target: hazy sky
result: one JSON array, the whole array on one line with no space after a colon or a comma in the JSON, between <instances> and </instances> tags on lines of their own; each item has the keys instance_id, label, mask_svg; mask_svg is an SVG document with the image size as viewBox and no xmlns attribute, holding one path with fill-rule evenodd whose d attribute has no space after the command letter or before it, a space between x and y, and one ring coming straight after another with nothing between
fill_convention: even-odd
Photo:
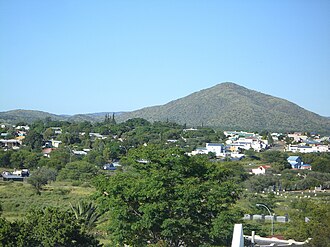
<instances>
[{"instance_id":1,"label":"hazy sky","mask_svg":"<svg viewBox=\"0 0 330 247\"><path fill-rule=\"evenodd\" d=\"M262 0L258 1L184 0L139 0L92 0L87 1L79 0L0 0L0 112L15 109L27 109L40 110L58 114L68 114L110 111L129 111L148 106L159 105L226 81L234 82L250 89L286 99L321 115L330 116L330 0Z\"/></svg>"}]
</instances>

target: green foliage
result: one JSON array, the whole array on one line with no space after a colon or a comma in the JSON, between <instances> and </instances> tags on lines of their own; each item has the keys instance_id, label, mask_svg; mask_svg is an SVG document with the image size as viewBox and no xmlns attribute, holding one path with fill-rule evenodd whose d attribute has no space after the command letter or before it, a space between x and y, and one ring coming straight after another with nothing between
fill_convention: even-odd
<instances>
[{"instance_id":1,"label":"green foliage","mask_svg":"<svg viewBox=\"0 0 330 247\"><path fill-rule=\"evenodd\" d=\"M130 151L128 156L123 163L129 165L128 172L118 172L109 178L99 177L94 182L101 195L98 199L101 209L110 213L109 231L112 241L120 245L125 244L136 246L145 246L148 241L153 244L165 243L169 246L177 246L183 243L188 246L199 246L205 244L214 245L227 244L231 237L231 230L235 222L241 218L241 214L232 207L238 198L239 189L236 181L240 180L233 170L221 165L210 163L202 157L190 158L177 148L161 149L156 146L151 145L143 147ZM143 163L136 162L144 160Z\"/></svg>"},{"instance_id":2,"label":"green foliage","mask_svg":"<svg viewBox=\"0 0 330 247\"><path fill-rule=\"evenodd\" d=\"M0 182L0 199L3 209L2 216L11 221L23 218L22 217L32 208L42 208L50 206L54 206L62 208L64 210L70 210L69 202L73 202L83 200L87 200L90 195L96 191L92 186L84 187L83 184L79 186L74 186L69 183L55 181L42 187L41 194L39 195L35 193L35 189L30 184L23 182Z\"/></svg>"},{"instance_id":3,"label":"green foliage","mask_svg":"<svg viewBox=\"0 0 330 247\"><path fill-rule=\"evenodd\" d=\"M80 200L80 201L74 204L70 203L70 205L72 212L73 212L76 219L82 226L82 228L87 230L88 231L89 231L95 227L97 221L101 215L97 211L97 207L91 202L85 202L87 201Z\"/></svg>"},{"instance_id":4,"label":"green foliage","mask_svg":"<svg viewBox=\"0 0 330 247\"><path fill-rule=\"evenodd\" d=\"M304 241L311 237L311 240L307 246L320 247L328 247L330 242L330 236L327 231L330 229L330 217L329 204L326 202L322 202L320 201L316 202L304 200L298 201L293 201L292 206L296 211L290 215L290 221L287 228L286 235L287 238L293 238L296 240Z\"/></svg>"},{"instance_id":5,"label":"green foliage","mask_svg":"<svg viewBox=\"0 0 330 247\"><path fill-rule=\"evenodd\" d=\"M58 177L59 180L67 180L72 181L76 180L81 181L86 181L90 180L97 174L99 169L92 164L85 161L74 161L76 162L67 163L64 168L60 170Z\"/></svg>"},{"instance_id":6,"label":"green foliage","mask_svg":"<svg viewBox=\"0 0 330 247\"><path fill-rule=\"evenodd\" d=\"M60 147L62 148L58 148L52 151L51 154L50 158L45 158L44 156L41 160L40 158L39 165L40 167L45 166L47 166L55 169L58 171L62 169L70 160L74 160L74 156L71 155L71 151L70 149L65 147Z\"/></svg>"},{"instance_id":7,"label":"green foliage","mask_svg":"<svg viewBox=\"0 0 330 247\"><path fill-rule=\"evenodd\" d=\"M10 159L13 152L12 150L5 151L2 149L0 149L0 167L11 167L11 164Z\"/></svg>"},{"instance_id":8,"label":"green foliage","mask_svg":"<svg viewBox=\"0 0 330 247\"><path fill-rule=\"evenodd\" d=\"M321 158L315 161L313 161L312 166L314 171L316 171L326 173L330 173L330 156L329 154L328 158Z\"/></svg>"},{"instance_id":9,"label":"green foliage","mask_svg":"<svg viewBox=\"0 0 330 247\"><path fill-rule=\"evenodd\" d=\"M23 221L19 221L11 223L1 218L0 219L0 237L1 243L5 246L15 246L19 247L28 246L40 246L47 247L60 246L64 247L79 246L83 247L96 246L100 246L97 240L93 237L85 233L77 222L72 214L66 211L62 211L56 208L48 207L43 210L39 209L35 209L31 211L26 215L26 219Z\"/></svg>"},{"instance_id":10,"label":"green foliage","mask_svg":"<svg viewBox=\"0 0 330 247\"><path fill-rule=\"evenodd\" d=\"M49 140L53 138L55 134L53 129L52 128L48 128L43 132L43 136L44 140Z\"/></svg>"},{"instance_id":11,"label":"green foliage","mask_svg":"<svg viewBox=\"0 0 330 247\"><path fill-rule=\"evenodd\" d=\"M17 230L14 224L12 224L8 221L1 217L0 218L0 240L1 246L16 247L15 242L16 237L17 239Z\"/></svg>"},{"instance_id":12,"label":"green foliage","mask_svg":"<svg viewBox=\"0 0 330 247\"><path fill-rule=\"evenodd\" d=\"M42 167L32 172L31 176L28 179L28 183L32 185L35 189L38 195L39 193L40 195L40 191L44 185L48 184L51 181L55 181L56 177L56 172L54 169L45 167Z\"/></svg>"},{"instance_id":13,"label":"green foliage","mask_svg":"<svg viewBox=\"0 0 330 247\"><path fill-rule=\"evenodd\" d=\"M285 100L274 97L257 92L232 83L223 83L212 87L192 94L188 96L174 101L168 104L144 108L140 110L122 114L117 117L117 121L124 121L130 118L141 117L150 121L165 121L168 119L179 124L186 124L189 126L215 126L227 129L264 130L265 128L274 131L319 131L330 132L330 120L324 117L319 116Z\"/></svg>"},{"instance_id":14,"label":"green foliage","mask_svg":"<svg viewBox=\"0 0 330 247\"><path fill-rule=\"evenodd\" d=\"M283 152L277 151L266 151L261 154L262 160L264 162L271 163L275 163L275 162L283 164L289 163L287 162L288 154Z\"/></svg>"},{"instance_id":15,"label":"green foliage","mask_svg":"<svg viewBox=\"0 0 330 247\"><path fill-rule=\"evenodd\" d=\"M106 163L106 160L103 155L104 149L102 148L100 148L100 150L91 150L83 159L83 160L96 165L99 167L100 167ZM102 150L103 150L102 153L100 153L101 151Z\"/></svg>"},{"instance_id":16,"label":"green foliage","mask_svg":"<svg viewBox=\"0 0 330 247\"><path fill-rule=\"evenodd\" d=\"M312 189L316 186L318 186L323 185L321 186L327 187L326 186L330 180L330 174L311 171L307 171L301 170L300 171L294 170L284 170L281 177L280 178L280 182L282 185L282 189L289 190L299 190Z\"/></svg>"},{"instance_id":17,"label":"green foliage","mask_svg":"<svg viewBox=\"0 0 330 247\"><path fill-rule=\"evenodd\" d=\"M41 148L43 143L43 137L41 133L33 129L29 131L25 139L24 140L24 144L28 146L29 148L33 150L37 150Z\"/></svg>"},{"instance_id":18,"label":"green foliage","mask_svg":"<svg viewBox=\"0 0 330 247\"><path fill-rule=\"evenodd\" d=\"M28 151L29 150L21 149L10 153L10 166L13 168L21 169L23 168L27 168L32 169L30 168L35 168L39 165L38 164L40 157L37 153Z\"/></svg>"},{"instance_id":19,"label":"green foliage","mask_svg":"<svg viewBox=\"0 0 330 247\"><path fill-rule=\"evenodd\" d=\"M269 188L277 184L278 182L277 178L270 174L267 174L263 175L255 175L250 177L245 183L245 187L251 191L254 192L259 192L268 190Z\"/></svg>"}]
</instances>

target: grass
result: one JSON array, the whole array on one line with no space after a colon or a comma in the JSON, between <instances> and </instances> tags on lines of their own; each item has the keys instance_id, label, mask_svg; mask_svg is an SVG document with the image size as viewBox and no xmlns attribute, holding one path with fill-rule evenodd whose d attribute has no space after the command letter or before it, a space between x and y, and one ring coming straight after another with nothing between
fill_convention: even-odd
<instances>
[{"instance_id":1,"label":"grass","mask_svg":"<svg viewBox=\"0 0 330 247\"><path fill-rule=\"evenodd\" d=\"M33 187L29 184L25 182L10 182L0 181L0 200L3 210L2 215L8 220L12 221L20 219L29 209L37 207L40 208L50 206L60 207L65 209L69 209L69 202L74 202L80 199L87 198L95 192L95 188L88 186L74 186L69 182L55 182L49 185L45 186L41 192L41 195L37 195Z\"/></svg>"}]
</instances>

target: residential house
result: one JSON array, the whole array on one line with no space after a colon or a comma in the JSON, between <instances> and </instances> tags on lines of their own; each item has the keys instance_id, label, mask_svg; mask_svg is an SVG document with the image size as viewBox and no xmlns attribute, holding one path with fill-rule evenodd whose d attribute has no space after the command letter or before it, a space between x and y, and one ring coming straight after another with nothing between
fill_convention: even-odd
<instances>
[{"instance_id":1,"label":"residential house","mask_svg":"<svg viewBox=\"0 0 330 247\"><path fill-rule=\"evenodd\" d=\"M287 159L288 163L290 163L290 165L291 165L293 169L300 169L303 163L301 157L299 156L289 156Z\"/></svg>"},{"instance_id":2,"label":"residential house","mask_svg":"<svg viewBox=\"0 0 330 247\"><path fill-rule=\"evenodd\" d=\"M120 167L122 166L118 163L108 163L104 165L103 168L105 170L116 170Z\"/></svg>"},{"instance_id":3,"label":"residential house","mask_svg":"<svg viewBox=\"0 0 330 247\"><path fill-rule=\"evenodd\" d=\"M89 133L89 136L95 139L105 139L108 137L103 135L102 135L99 133L91 133L93 132Z\"/></svg>"},{"instance_id":4,"label":"residential house","mask_svg":"<svg viewBox=\"0 0 330 247\"><path fill-rule=\"evenodd\" d=\"M212 152L213 154L214 152L217 157L219 157L224 156L225 148L224 149L224 144L218 143L206 143L206 147L207 153Z\"/></svg>"},{"instance_id":5,"label":"residential house","mask_svg":"<svg viewBox=\"0 0 330 247\"><path fill-rule=\"evenodd\" d=\"M206 147L204 148L199 148L195 150L188 154L189 155L206 154L211 153L209 152L215 153L216 157L224 157L225 155L225 148L224 144L218 143L206 143Z\"/></svg>"},{"instance_id":6,"label":"residential house","mask_svg":"<svg viewBox=\"0 0 330 247\"><path fill-rule=\"evenodd\" d=\"M52 127L52 129L53 129L55 134L58 135L58 134L62 134L62 129L59 127Z\"/></svg>"},{"instance_id":7,"label":"residential house","mask_svg":"<svg viewBox=\"0 0 330 247\"><path fill-rule=\"evenodd\" d=\"M253 169L252 170L252 174L259 175L263 175L265 174L267 169L271 168L271 166L266 165L262 165L257 168Z\"/></svg>"},{"instance_id":8,"label":"residential house","mask_svg":"<svg viewBox=\"0 0 330 247\"><path fill-rule=\"evenodd\" d=\"M50 153L51 153L53 149L49 147L44 148L42 150L43 156L50 158Z\"/></svg>"},{"instance_id":9,"label":"residential house","mask_svg":"<svg viewBox=\"0 0 330 247\"><path fill-rule=\"evenodd\" d=\"M15 171L11 174L18 176L23 177L29 177L30 173L28 169L23 169L21 170L13 170Z\"/></svg>"},{"instance_id":10,"label":"residential house","mask_svg":"<svg viewBox=\"0 0 330 247\"><path fill-rule=\"evenodd\" d=\"M317 144L317 145L310 146L304 145L289 145L286 147L286 151L297 153L307 153L324 152L330 152L330 146L328 145Z\"/></svg>"},{"instance_id":11,"label":"residential house","mask_svg":"<svg viewBox=\"0 0 330 247\"><path fill-rule=\"evenodd\" d=\"M303 164L301 167L301 169L308 170L312 170L312 166L309 164Z\"/></svg>"},{"instance_id":12,"label":"residential house","mask_svg":"<svg viewBox=\"0 0 330 247\"><path fill-rule=\"evenodd\" d=\"M194 157L194 155L207 154L208 153L206 148L200 147L202 148L198 148L194 150L190 153L188 153L189 156L193 155Z\"/></svg>"},{"instance_id":13,"label":"residential house","mask_svg":"<svg viewBox=\"0 0 330 247\"><path fill-rule=\"evenodd\" d=\"M60 147L58 146L63 142L56 140L52 139L51 142L52 146L56 148Z\"/></svg>"},{"instance_id":14,"label":"residential house","mask_svg":"<svg viewBox=\"0 0 330 247\"><path fill-rule=\"evenodd\" d=\"M11 139L8 140L4 139L0 139L0 146L4 147L6 149L11 149L9 148L15 149L19 148L22 144L22 141L21 140Z\"/></svg>"},{"instance_id":15,"label":"residential house","mask_svg":"<svg viewBox=\"0 0 330 247\"><path fill-rule=\"evenodd\" d=\"M72 153L76 155L87 155L87 152L85 151L80 151L72 150Z\"/></svg>"},{"instance_id":16,"label":"residential house","mask_svg":"<svg viewBox=\"0 0 330 247\"><path fill-rule=\"evenodd\" d=\"M5 171L3 172L2 172L1 176L3 177L3 181L24 181L24 177L17 175L10 173L12 172Z\"/></svg>"},{"instance_id":17,"label":"residential house","mask_svg":"<svg viewBox=\"0 0 330 247\"><path fill-rule=\"evenodd\" d=\"M237 132L239 131L224 131L224 135L227 137L245 137L243 138L250 137L254 137L258 136L257 134L253 133L245 132L241 131Z\"/></svg>"},{"instance_id":18,"label":"residential house","mask_svg":"<svg viewBox=\"0 0 330 247\"><path fill-rule=\"evenodd\" d=\"M27 125L23 126L16 126L16 128L14 129L19 130L24 130L29 131L30 129L31 128Z\"/></svg>"},{"instance_id":19,"label":"residential house","mask_svg":"<svg viewBox=\"0 0 330 247\"><path fill-rule=\"evenodd\" d=\"M245 138L240 138L236 140L227 140L226 143L227 144L229 145L231 150L233 151L246 150L252 149L257 152L259 152L263 150L268 148L268 145L262 140L255 137L249 137Z\"/></svg>"},{"instance_id":20,"label":"residential house","mask_svg":"<svg viewBox=\"0 0 330 247\"><path fill-rule=\"evenodd\" d=\"M288 137L293 139L296 142L303 142L307 140L308 138L308 136L304 135L303 134L299 132L296 132L292 134L288 134Z\"/></svg>"}]
</instances>

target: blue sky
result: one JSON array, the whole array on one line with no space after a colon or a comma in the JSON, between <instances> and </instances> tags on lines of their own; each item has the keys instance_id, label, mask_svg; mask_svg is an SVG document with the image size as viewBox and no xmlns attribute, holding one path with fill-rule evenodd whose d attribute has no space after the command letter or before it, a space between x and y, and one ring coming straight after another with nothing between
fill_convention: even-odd
<instances>
[{"instance_id":1,"label":"blue sky","mask_svg":"<svg viewBox=\"0 0 330 247\"><path fill-rule=\"evenodd\" d=\"M27 109L40 110L58 114L68 114L111 111L130 111L149 106L160 105L223 82L229 81L260 92L287 99L309 110L324 116L330 116L330 1L326 0L223 1L219 0L194 1L190 0L152 0L148 1L128 0L113 1L109 0L84 1L80 0L21 0L0 0L0 112L15 109Z\"/></svg>"}]
</instances>

